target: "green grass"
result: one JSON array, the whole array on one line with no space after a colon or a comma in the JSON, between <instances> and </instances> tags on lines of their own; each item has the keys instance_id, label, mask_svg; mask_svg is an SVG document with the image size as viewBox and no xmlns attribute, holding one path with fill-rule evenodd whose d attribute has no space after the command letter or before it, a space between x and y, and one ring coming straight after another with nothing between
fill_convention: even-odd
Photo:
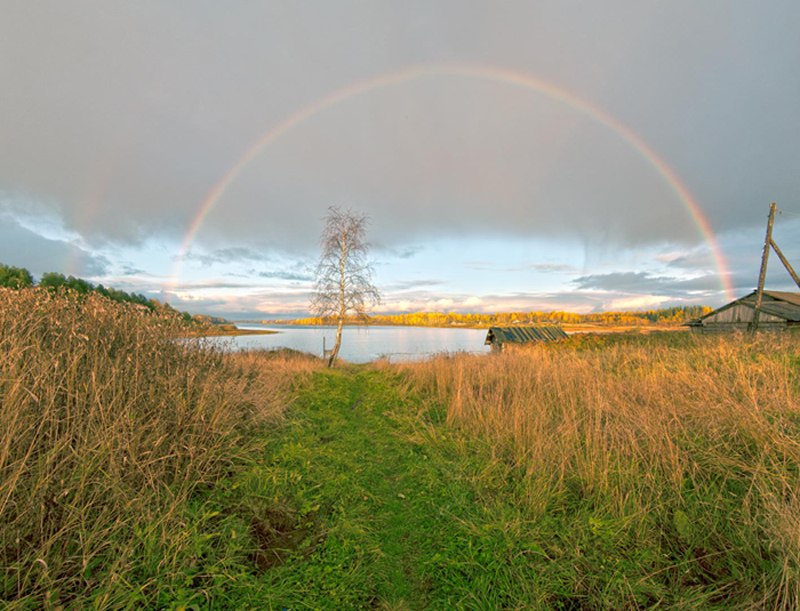
<instances>
[{"instance_id":1,"label":"green grass","mask_svg":"<svg viewBox=\"0 0 800 611\"><path fill-rule=\"evenodd\" d=\"M453 436L441 423L441 412L423 409L421 401L408 400L396 375L364 368L316 374L280 433L265 438L261 459L226 487L226 500L234 505L236 515L250 526L251 544L262 546L251 558L260 569L239 592L236 608L315 609L473 609L526 608L522 602L543 599L529 556L544 553L533 529L529 528L508 480L509 471L491 456L490 445Z\"/></svg>"},{"instance_id":2,"label":"green grass","mask_svg":"<svg viewBox=\"0 0 800 611\"><path fill-rule=\"evenodd\" d=\"M225 354L171 342L171 321L93 298L57 298L38 291L0 294L0 413L0 607L16 610L141 609L184 611L337 609L437 610L796 609L800 597L800 350L793 336L696 337L686 334L586 338L518 354L448 357L398 367L382 363L325 370L322 361L287 352Z\"/></svg>"},{"instance_id":3,"label":"green grass","mask_svg":"<svg viewBox=\"0 0 800 611\"><path fill-rule=\"evenodd\" d=\"M275 609L612 609L619 601L646 606L650 601L646 586L633 596L625 575L649 570L651 550L618 549L619 543L630 543L630 522L610 520L573 498L555 499L546 519L532 519L516 468L494 452L492 443L464 435L444 424L442 410L405 391L403 380L391 372L356 368L346 371L317 373L299 400L282 432L266 437L258 460L226 487L225 501L251 533L250 545L261 547L248 557L260 569L238 584L230 583L232 608ZM212 609L220 606L219 591L212 593Z\"/></svg>"},{"instance_id":4,"label":"green grass","mask_svg":"<svg viewBox=\"0 0 800 611\"><path fill-rule=\"evenodd\" d=\"M224 608L220 596L237 609L536 609L547 610L654 609L793 609L798 593L797 511L792 509L798 485L796 407L796 378L790 356L798 351L791 346L733 345L729 340L668 337L611 342L605 350L567 347L501 359L459 358L404 367L364 366L317 372L302 389L281 430L266 433L252 463L224 486L223 504L248 533L242 580L209 593L208 608ZM525 409L529 423L544 418L533 438L520 438L518 409ZM701 377L702 390L696 389L688 370ZM547 396L529 395L531 383ZM717 398L714 405L685 403ZM750 405L763 392L758 410ZM218 489L208 502L221 502Z\"/></svg>"}]
</instances>

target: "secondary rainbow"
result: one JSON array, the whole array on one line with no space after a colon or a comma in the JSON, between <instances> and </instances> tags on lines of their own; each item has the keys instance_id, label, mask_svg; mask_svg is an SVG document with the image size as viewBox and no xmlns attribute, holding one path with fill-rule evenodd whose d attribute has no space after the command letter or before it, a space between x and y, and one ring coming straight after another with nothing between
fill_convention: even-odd
<instances>
[{"instance_id":1,"label":"secondary rainbow","mask_svg":"<svg viewBox=\"0 0 800 611\"><path fill-rule=\"evenodd\" d=\"M256 141L247 150L213 187L199 208L184 237L173 269L172 280L173 288L179 277L183 260L205 219L215 206L226 190L253 158L283 135L312 116L334 105L373 90L431 76L459 76L496 82L538 92L560 101L605 125L625 140L647 160L658 172L684 205L711 250L715 265L719 273L721 286L730 301L735 298L726 264L709 222L689 191L681 182L673 170L631 130L608 114L569 92L553 84L520 72L495 67L455 64L438 64L410 68L357 82L334 92L296 111L268 130Z\"/></svg>"}]
</instances>

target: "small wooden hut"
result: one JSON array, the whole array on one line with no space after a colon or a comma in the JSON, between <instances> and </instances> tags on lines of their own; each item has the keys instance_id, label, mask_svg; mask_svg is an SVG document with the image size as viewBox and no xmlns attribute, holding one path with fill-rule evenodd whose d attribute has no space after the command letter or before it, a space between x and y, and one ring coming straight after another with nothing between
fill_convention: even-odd
<instances>
[{"instance_id":1,"label":"small wooden hut","mask_svg":"<svg viewBox=\"0 0 800 611\"><path fill-rule=\"evenodd\" d=\"M502 351L506 345L511 345L518 346L544 342L550 342L569 337L560 326L550 326L536 326L502 327L491 327L488 331L485 344L492 346L492 351L497 352Z\"/></svg>"},{"instance_id":2,"label":"small wooden hut","mask_svg":"<svg viewBox=\"0 0 800 611\"><path fill-rule=\"evenodd\" d=\"M753 292L686 324L691 330L700 332L742 330L749 330L753 324L757 295L757 291ZM773 330L784 329L793 327L800 328L800 293L772 291L763 290L758 329L767 330Z\"/></svg>"}]
</instances>

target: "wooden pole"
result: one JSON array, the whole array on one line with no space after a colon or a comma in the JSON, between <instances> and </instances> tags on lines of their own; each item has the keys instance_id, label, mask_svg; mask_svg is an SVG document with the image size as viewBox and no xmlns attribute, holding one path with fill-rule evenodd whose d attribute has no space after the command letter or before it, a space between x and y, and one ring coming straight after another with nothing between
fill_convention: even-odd
<instances>
[{"instance_id":1,"label":"wooden pole","mask_svg":"<svg viewBox=\"0 0 800 611\"><path fill-rule=\"evenodd\" d=\"M751 330L757 332L762 301L769 251L772 241L772 231L776 207L776 203L772 202L770 208L765 243L762 255L762 260L757 291L756 305Z\"/></svg>"},{"instance_id":2,"label":"wooden pole","mask_svg":"<svg viewBox=\"0 0 800 611\"><path fill-rule=\"evenodd\" d=\"M797 285L800 287L800 280L790 264L777 245L773 239L770 242L773 248L783 264Z\"/></svg>"}]
</instances>

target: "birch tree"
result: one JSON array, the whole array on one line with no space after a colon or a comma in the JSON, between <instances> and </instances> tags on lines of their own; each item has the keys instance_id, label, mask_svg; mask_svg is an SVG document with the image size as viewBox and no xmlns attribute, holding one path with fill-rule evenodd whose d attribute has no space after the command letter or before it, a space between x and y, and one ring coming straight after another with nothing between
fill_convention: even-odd
<instances>
[{"instance_id":1,"label":"birch tree","mask_svg":"<svg viewBox=\"0 0 800 611\"><path fill-rule=\"evenodd\" d=\"M367 313L369 306L380 303L380 294L373 282L374 272L368 259L369 247L365 240L368 216L331 206L325 219L325 226L319 241L322 251L316 270L314 288L311 299L311 311L318 316L333 318L337 324L336 340L328 362L330 368L335 364L340 350L343 325L348 316L353 316L365 325L368 321Z\"/></svg>"}]
</instances>

